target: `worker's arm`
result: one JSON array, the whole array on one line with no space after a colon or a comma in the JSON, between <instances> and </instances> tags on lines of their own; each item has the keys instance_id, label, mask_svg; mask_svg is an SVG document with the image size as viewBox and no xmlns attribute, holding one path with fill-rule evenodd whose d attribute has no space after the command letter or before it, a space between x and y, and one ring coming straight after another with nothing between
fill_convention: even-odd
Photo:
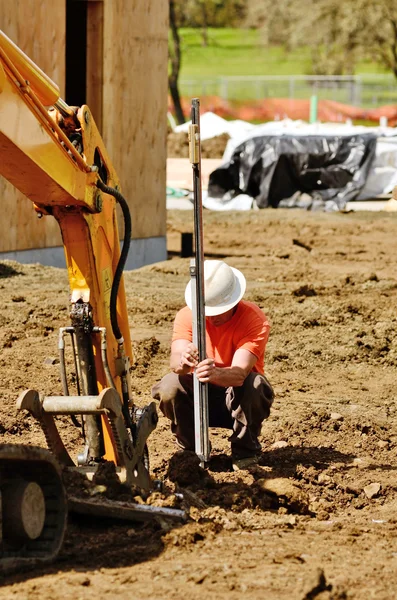
<instances>
[{"instance_id":1,"label":"worker's arm","mask_svg":"<svg viewBox=\"0 0 397 600\"><path fill-rule=\"evenodd\" d=\"M211 358L207 358L197 365L195 372L198 379L204 383L211 383L219 386L226 387L232 386L235 387L242 386L246 378L251 371L257 361L257 357L249 351L245 349L237 349L234 355L231 366L227 367L219 367L215 365L215 361Z\"/></svg>"},{"instance_id":2,"label":"worker's arm","mask_svg":"<svg viewBox=\"0 0 397 600\"><path fill-rule=\"evenodd\" d=\"M177 374L181 375L190 373L198 363L198 351L195 345L191 342L185 339L177 339L172 342L171 347L170 367Z\"/></svg>"},{"instance_id":3,"label":"worker's arm","mask_svg":"<svg viewBox=\"0 0 397 600\"><path fill-rule=\"evenodd\" d=\"M198 364L198 353L197 349L192 342L182 339L172 341L170 364L172 370L179 375L187 374L195 370L196 375L199 380L204 383L211 383L219 386L226 387L233 386L237 387L243 385L244 381L257 361L257 357L246 349L237 349L233 357L232 365L228 367L217 367L213 358L207 358Z\"/></svg>"}]
</instances>

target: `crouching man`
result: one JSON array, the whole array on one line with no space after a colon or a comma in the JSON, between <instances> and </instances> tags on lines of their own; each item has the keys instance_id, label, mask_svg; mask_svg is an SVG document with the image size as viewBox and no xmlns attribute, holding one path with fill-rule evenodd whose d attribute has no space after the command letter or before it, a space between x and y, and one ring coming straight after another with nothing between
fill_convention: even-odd
<instances>
[{"instance_id":1,"label":"crouching man","mask_svg":"<svg viewBox=\"0 0 397 600\"><path fill-rule=\"evenodd\" d=\"M172 371L152 388L152 397L160 401L160 409L171 422L171 429L180 448L194 451L194 425L193 370L200 382L208 383L209 426L232 429L230 438L233 466L236 470L256 463L261 448L258 438L263 420L268 417L274 397L273 389L264 374L264 355L270 327L266 316L256 304L243 300L246 287L245 277L240 271L219 260L205 260L204 267L206 334L206 344L207 358L198 363L198 352L192 341L192 299L191 280L187 285L185 293L186 306L179 311L174 319L170 364Z\"/></svg>"}]
</instances>

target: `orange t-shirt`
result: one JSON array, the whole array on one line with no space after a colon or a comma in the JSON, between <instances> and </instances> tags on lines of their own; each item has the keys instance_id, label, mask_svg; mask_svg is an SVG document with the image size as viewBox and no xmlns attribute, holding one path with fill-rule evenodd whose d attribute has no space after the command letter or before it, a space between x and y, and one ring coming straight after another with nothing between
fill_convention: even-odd
<instances>
[{"instance_id":1,"label":"orange t-shirt","mask_svg":"<svg viewBox=\"0 0 397 600\"><path fill-rule=\"evenodd\" d=\"M253 368L254 372L264 373L264 354L269 335L270 327L266 316L260 308L254 303L242 300L238 305L236 311L230 320L221 326L213 326L206 318L206 347L207 357L214 358L216 366L223 367L231 366L234 354L237 349L246 349L258 358ZM190 309L186 306L177 313L174 323L172 341L184 339L192 342L192 314Z\"/></svg>"}]
</instances>

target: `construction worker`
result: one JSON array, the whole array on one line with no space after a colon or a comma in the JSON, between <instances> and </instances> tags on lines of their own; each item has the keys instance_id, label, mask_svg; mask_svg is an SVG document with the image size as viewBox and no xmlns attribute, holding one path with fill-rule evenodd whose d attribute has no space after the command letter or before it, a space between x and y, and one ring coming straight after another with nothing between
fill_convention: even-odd
<instances>
[{"instance_id":1,"label":"construction worker","mask_svg":"<svg viewBox=\"0 0 397 600\"><path fill-rule=\"evenodd\" d=\"M207 358L199 362L197 349L192 342L192 281L188 283L185 292L186 306L177 313L174 322L171 349L170 366L172 371L152 388L152 397L160 401L160 409L171 422L171 429L180 448L194 451L194 427L193 370L199 380L208 384L209 426L232 429L230 438L233 464L233 469L244 468L255 463L261 448L258 438L263 420L268 417L274 396L273 389L264 375L264 355L270 327L266 316L256 304L243 300L246 287L245 277L240 271L219 260L205 260L204 273Z\"/></svg>"}]
</instances>

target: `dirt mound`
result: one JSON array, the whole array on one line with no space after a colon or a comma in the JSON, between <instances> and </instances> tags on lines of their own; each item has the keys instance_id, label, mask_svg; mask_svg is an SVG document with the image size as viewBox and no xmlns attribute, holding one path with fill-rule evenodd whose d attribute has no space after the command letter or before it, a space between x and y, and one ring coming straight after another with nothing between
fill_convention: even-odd
<instances>
[{"instance_id":1,"label":"dirt mound","mask_svg":"<svg viewBox=\"0 0 397 600\"><path fill-rule=\"evenodd\" d=\"M167 156L170 158L189 158L189 146L187 133L179 132L170 132L167 137ZM201 142L201 152L202 158L222 158L225 149L230 136L225 133L203 141Z\"/></svg>"},{"instance_id":2,"label":"dirt mound","mask_svg":"<svg viewBox=\"0 0 397 600\"><path fill-rule=\"evenodd\" d=\"M200 467L200 460L194 452L183 451L175 453L170 459L167 476L170 481L177 483L182 486L193 484L197 485L203 482L207 477L206 471Z\"/></svg>"}]
</instances>

